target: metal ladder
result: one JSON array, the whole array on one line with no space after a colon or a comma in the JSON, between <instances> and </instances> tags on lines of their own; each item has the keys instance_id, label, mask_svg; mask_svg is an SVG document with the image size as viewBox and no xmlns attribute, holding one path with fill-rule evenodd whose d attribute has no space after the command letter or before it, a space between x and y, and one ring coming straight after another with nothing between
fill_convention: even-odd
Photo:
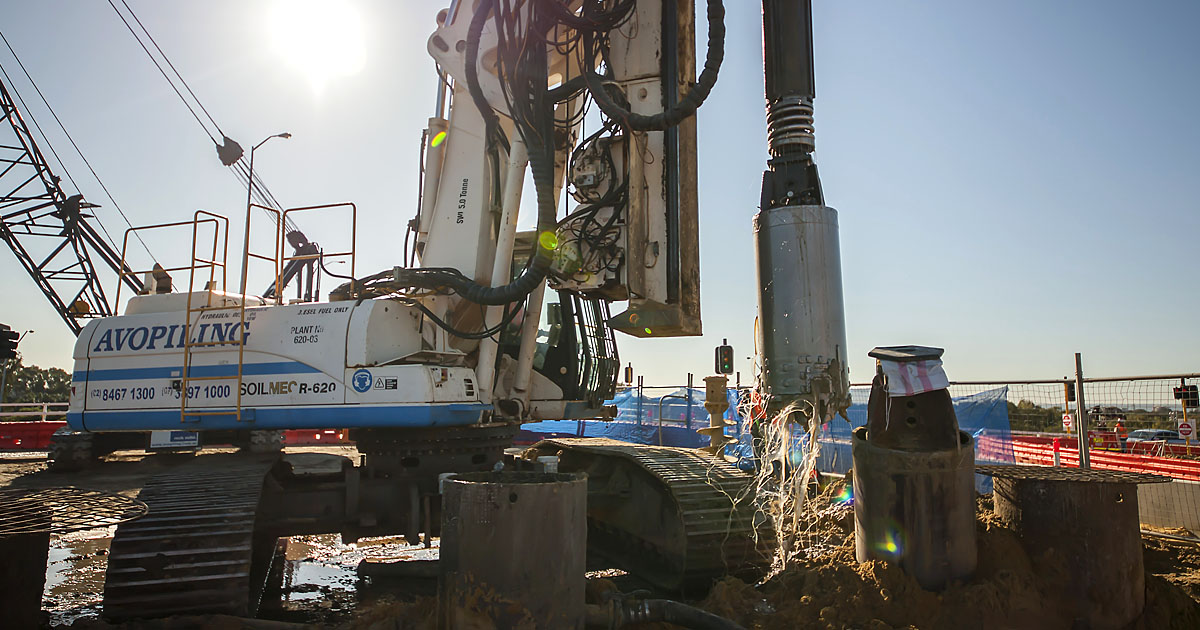
<instances>
[{"instance_id":1,"label":"metal ladder","mask_svg":"<svg viewBox=\"0 0 1200 630\"><path fill-rule=\"evenodd\" d=\"M236 415L238 422L242 419L240 394L243 358L242 337L231 334L232 328L223 329L222 337L237 337L215 341L205 341L199 335L193 340L193 327L200 324L200 331L207 328L199 322L207 312L239 310L239 330L245 330L245 299L232 306L225 294L229 220L225 217L199 209L190 221L182 221L129 228L124 235L121 257L122 265L121 280L128 276L165 274L169 279L169 272L185 272L189 274L187 302L183 324L183 364L179 385L181 422L196 421L203 415ZM187 265L164 267L157 263L150 269L137 269L127 265L130 236L146 230L161 230L191 227L191 256ZM199 388L193 393L190 384L195 381L210 381L227 380L236 382L229 395L236 396L233 409L209 409L197 412L194 404L189 411L190 394L200 392ZM220 350L233 345L239 346L237 370L233 375L207 374L215 371L208 366L199 374L193 374L195 355L206 350ZM208 271L204 286L206 298L203 305L194 303L197 275L203 276L204 270ZM197 249L202 230L206 232L211 225L212 247L202 255ZM116 304L121 305L121 293L124 282L118 282ZM222 292L219 303L213 303L216 290Z\"/></svg>"},{"instance_id":2,"label":"metal ladder","mask_svg":"<svg viewBox=\"0 0 1200 630\"><path fill-rule=\"evenodd\" d=\"M230 304L226 291L226 270L228 246L228 220L224 217L198 210L193 223L193 234L183 344L183 363L180 384L180 418L182 423L199 422L203 416L233 415L238 423L242 421L241 391L244 356L245 296L240 296L235 305ZM224 351L235 345L238 350L238 360L233 374L223 373L224 364L195 366L197 355ZM200 406L197 401L210 398L213 394L221 395L220 382L230 382L230 392L221 397L233 397L233 408ZM197 252L197 237L201 224L213 224L214 234L211 251ZM219 318L215 321L203 322L206 317L212 320L211 313L238 312L237 327L226 326L226 318ZM208 273L203 286L205 300L200 304L195 300L197 273L207 269ZM210 327L216 332L205 336Z\"/></svg>"}]
</instances>

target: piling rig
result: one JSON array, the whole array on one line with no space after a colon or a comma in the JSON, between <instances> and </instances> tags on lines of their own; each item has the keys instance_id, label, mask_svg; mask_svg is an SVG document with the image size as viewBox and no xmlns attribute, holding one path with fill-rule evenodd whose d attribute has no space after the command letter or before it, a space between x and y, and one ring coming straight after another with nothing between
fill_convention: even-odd
<instances>
[{"instance_id":1,"label":"piling rig","mask_svg":"<svg viewBox=\"0 0 1200 630\"><path fill-rule=\"evenodd\" d=\"M366 275L354 275L325 301L282 303L279 290L265 297L224 290L227 220L200 212L192 220L192 255L174 292L145 291L129 299L124 314L90 321L78 336L68 425L80 436L159 430L226 432L349 427L362 459L251 453L196 461L146 485L141 498L151 506L151 516L117 530L109 560L104 615L113 619L187 612L254 613L278 537L339 531L345 538L401 533L413 542L440 534L439 475L494 469L522 421L601 416L619 371L615 331L641 337L700 335L695 114L713 88L724 56L724 6L720 0L706 0L708 47L697 77L693 0L457 0L439 14L427 47L439 74L434 113L424 131L422 194L398 265ZM762 310L763 388L772 401L807 400L823 415L842 411L848 401L835 211L824 206L812 158L812 82L810 2L763 1L771 159L756 225ZM760 565L767 557L748 496L750 477L699 454L562 440L552 445L564 464L590 471L590 544L617 564L638 572L650 556L664 559L663 570L644 573L669 588ZM527 167L536 190L537 228L518 233L517 216ZM243 255L272 263L277 280L296 258L279 254L287 235L277 226L273 255ZM637 521L644 505L654 505L660 528ZM584 129L588 102L598 108L599 125ZM576 206L560 210L557 202L565 185ZM612 301L628 302L624 312L610 315Z\"/></svg>"}]
</instances>

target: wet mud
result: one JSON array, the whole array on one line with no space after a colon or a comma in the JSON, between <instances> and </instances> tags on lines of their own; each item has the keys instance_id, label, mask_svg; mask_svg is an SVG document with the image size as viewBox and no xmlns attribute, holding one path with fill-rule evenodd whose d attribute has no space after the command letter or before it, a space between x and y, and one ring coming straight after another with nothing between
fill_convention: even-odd
<instances>
[{"instance_id":1,"label":"wet mud","mask_svg":"<svg viewBox=\"0 0 1200 630\"><path fill-rule=\"evenodd\" d=\"M1069 577L1051 557L1029 558L1014 535L992 512L987 497L981 499L978 513L979 569L974 578L937 593L925 591L896 567L879 560L859 565L854 559L853 516L836 484L816 499L825 504L806 536L810 551L760 585L729 578L719 581L703 598L689 602L738 622L749 630L793 628L924 628L1071 628L1073 620L1064 618L1056 594ZM275 584L267 593L257 622L221 616L186 617L127 623L124 628L284 628L313 627L380 630L422 630L435 628L437 540L431 549L406 544L402 538L372 538L345 545L336 534L290 538ZM103 580L113 528L102 528L52 536L43 604L49 627L113 628L99 619ZM1200 628L1200 545L1146 536L1143 540L1146 575L1146 611L1131 629ZM120 456L88 473L76 475L49 474L38 460L0 460L0 486L35 487L78 485L135 495L146 478L172 465L171 458ZM592 595L609 587L629 592L619 571L589 573ZM1188 536L1190 531L1162 532Z\"/></svg>"}]
</instances>

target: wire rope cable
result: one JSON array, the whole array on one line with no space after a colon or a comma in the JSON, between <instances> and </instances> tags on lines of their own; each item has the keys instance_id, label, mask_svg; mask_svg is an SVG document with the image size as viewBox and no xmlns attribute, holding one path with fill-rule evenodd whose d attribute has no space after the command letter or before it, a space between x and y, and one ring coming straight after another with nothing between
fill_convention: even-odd
<instances>
[{"instance_id":1,"label":"wire rope cable","mask_svg":"<svg viewBox=\"0 0 1200 630\"><path fill-rule=\"evenodd\" d=\"M181 101L215 146L221 146L221 141L228 137L183 76L134 11L125 0L119 1L150 43L149 47L128 19L113 0L108 0L108 3ZM249 188L252 198L260 205L282 211L283 206L264 183L260 175L256 173L250 178L246 156L242 155L231 167L237 179ZM294 231L298 228L289 217L285 222L285 227L290 231ZM163 66L164 62L178 80L178 85ZM210 122L216 134L202 120L200 113ZM162 61L150 50L151 45L157 51ZM191 96L194 106L184 95L184 91Z\"/></svg>"},{"instance_id":2,"label":"wire rope cable","mask_svg":"<svg viewBox=\"0 0 1200 630\"><path fill-rule=\"evenodd\" d=\"M127 216L78 145L27 69L7 38L0 31L0 37L29 82L87 168L128 227L133 227ZM7 72L0 67L21 104L31 119L59 164L61 170L76 189L80 192L80 188L73 178L46 135L17 90ZM96 222L112 247L116 249L115 241L102 221L97 217ZM141 236L135 231L135 236L151 260L157 260Z\"/></svg>"}]
</instances>

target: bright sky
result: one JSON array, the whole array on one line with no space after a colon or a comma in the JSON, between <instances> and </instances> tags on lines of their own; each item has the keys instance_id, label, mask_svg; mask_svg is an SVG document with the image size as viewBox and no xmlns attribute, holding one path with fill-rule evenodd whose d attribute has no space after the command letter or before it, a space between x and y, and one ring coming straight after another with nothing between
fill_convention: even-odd
<instances>
[{"instance_id":1,"label":"bright sky","mask_svg":"<svg viewBox=\"0 0 1200 630\"><path fill-rule=\"evenodd\" d=\"M1200 3L1015 0L1006 2L816 1L817 157L828 202L839 210L852 381L870 380L872 346L914 343L946 347L946 370L954 380L1062 377L1073 370L1073 352L1082 352L1090 376L1199 372L1200 338L1194 328L1200 305L1196 283L1200 125L1197 121ZM353 200L359 206L359 275L397 264L405 225L415 210L419 135L434 106L436 79L425 45L441 2L372 0L326 3L322 22L362 34L327 55L293 18L308 2L213 0L168 3L128 0L224 130L246 147L283 130L295 135L258 150L256 168L285 206ZM234 221L231 252L239 252L246 190L218 163L211 144L106 2L7 2L0 27L133 224L183 220L200 208L227 214ZM724 337L735 345L744 383L749 380L756 306L751 225L766 157L759 4L750 0L729 0L726 66L698 121L704 339L642 341L620 336L621 356L652 384L681 384L688 373L710 374L713 348ZM70 368L73 337L10 254L0 252L0 320L19 330L35 329L20 347L29 362ZM104 206L95 213L118 240L125 226L41 106L31 107L87 198ZM161 259L186 253L186 241L150 244ZM343 231L323 224L318 230L325 245ZM28 101L37 97L22 78L16 86ZM0 49L0 60L12 75L16 64Z\"/></svg>"}]
</instances>

